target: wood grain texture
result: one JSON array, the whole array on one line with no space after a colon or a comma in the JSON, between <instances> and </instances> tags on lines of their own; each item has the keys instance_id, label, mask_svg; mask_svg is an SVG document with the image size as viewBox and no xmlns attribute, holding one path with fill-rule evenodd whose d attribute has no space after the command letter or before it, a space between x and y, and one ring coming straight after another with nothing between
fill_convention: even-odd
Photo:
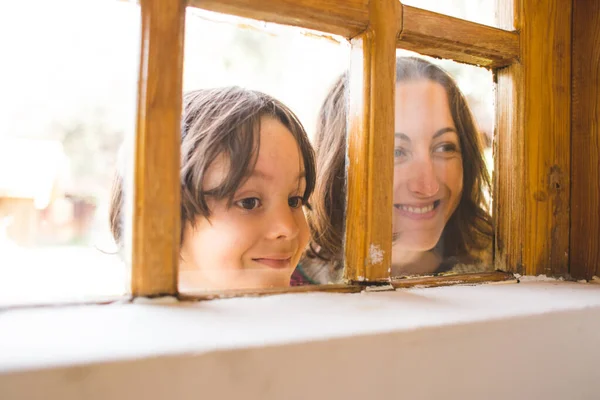
<instances>
[{"instance_id":1,"label":"wood grain texture","mask_svg":"<svg viewBox=\"0 0 600 400\"><path fill-rule=\"evenodd\" d=\"M574 0L573 6L572 97L571 186L571 235L570 274L577 279L590 279L595 275L600 277L600 2L593 0Z\"/></svg>"},{"instance_id":2,"label":"wood grain texture","mask_svg":"<svg viewBox=\"0 0 600 400\"><path fill-rule=\"evenodd\" d=\"M517 32L511 32L409 6L401 6L405 12L397 15L404 15L403 20L398 22L403 28L398 41L398 47L435 57L450 59L484 67L497 67L509 65L517 60L519 53L519 36ZM311 29L340 35L349 39L355 37L366 29L369 24L369 0L363 0L242 0L189 0L189 6L242 17Z\"/></svg>"},{"instance_id":3,"label":"wood grain texture","mask_svg":"<svg viewBox=\"0 0 600 400\"><path fill-rule=\"evenodd\" d=\"M351 40L352 50L350 74L348 152L348 189L345 246L345 280L353 282L376 282L389 280L391 261L392 233L392 191L393 169L394 125L395 56L398 15L401 11L400 4L395 0L371 1L369 29Z\"/></svg>"},{"instance_id":4,"label":"wood grain texture","mask_svg":"<svg viewBox=\"0 0 600 400\"><path fill-rule=\"evenodd\" d=\"M493 213L495 225L494 256L495 269L523 274L523 267L522 260L525 211L523 207L525 200L525 179L524 168L515 168L515 164L524 162L524 137L523 104L524 94L522 90L522 68L520 64L495 70L496 88L496 129L494 145L494 160L495 164L493 180L494 184Z\"/></svg>"},{"instance_id":5,"label":"wood grain texture","mask_svg":"<svg viewBox=\"0 0 600 400\"><path fill-rule=\"evenodd\" d=\"M258 290L239 290L212 292L181 293L178 297L180 301L198 301L238 297L255 297L291 293L304 293L319 292L342 293L359 293L365 290L368 290L368 286L362 285L351 285L337 284L335 285L312 285L283 288L278 288ZM394 289L417 287L436 287L466 284L517 283L518 279L512 274L500 272L467 274L427 277L405 278L391 280L391 284Z\"/></svg>"},{"instance_id":6,"label":"wood grain texture","mask_svg":"<svg viewBox=\"0 0 600 400\"><path fill-rule=\"evenodd\" d=\"M513 212L521 208L524 203L525 189L524 184L524 168L514 168L515 159L522 163L524 159L523 116L523 104L524 94L522 88L522 66L519 62L510 66L494 70L494 77L496 84L496 118L494 148L494 159L495 165L493 179L493 213L495 225L494 248L494 259L495 269L505 271L523 273L522 256L522 241L524 217L524 212ZM521 0L503 0L497 4L497 21L501 28L511 30L520 25L521 12L519 10Z\"/></svg>"},{"instance_id":7,"label":"wood grain texture","mask_svg":"<svg viewBox=\"0 0 600 400\"><path fill-rule=\"evenodd\" d=\"M513 274L500 272L491 272L489 273L481 273L465 274L441 276L420 277L412 278L394 279L390 282L394 288L408 288L417 286L422 287L434 287L447 286L461 284L471 284L494 283L506 282L507 283L513 282L514 283L518 282L518 281Z\"/></svg>"},{"instance_id":8,"label":"wood grain texture","mask_svg":"<svg viewBox=\"0 0 600 400\"><path fill-rule=\"evenodd\" d=\"M182 76L185 9L186 0L142 0L141 4L142 22L141 55L138 97L137 129L135 157L132 263L132 275L131 288L133 296L173 295L177 293L177 278L180 230L180 190L179 177L180 163L180 125L182 101Z\"/></svg>"},{"instance_id":9,"label":"wood grain texture","mask_svg":"<svg viewBox=\"0 0 600 400\"><path fill-rule=\"evenodd\" d=\"M403 5L401 30L397 44L398 48L419 52L421 54L441 58L451 59L469 64L485 67L500 67L510 65L519 59L519 33L495 28L417 8Z\"/></svg>"},{"instance_id":10,"label":"wood grain texture","mask_svg":"<svg viewBox=\"0 0 600 400\"><path fill-rule=\"evenodd\" d=\"M189 0L187 5L197 8L270 22L306 28L336 34L348 38L355 36L366 29L369 22L368 0L228 0Z\"/></svg>"},{"instance_id":11,"label":"wood grain texture","mask_svg":"<svg viewBox=\"0 0 600 400\"><path fill-rule=\"evenodd\" d=\"M178 298L183 301L211 300L216 299L238 297L256 297L268 295L272 295L290 293L330 292L337 293L357 293L363 291L363 286L359 285L333 284L325 285L311 285L288 287L282 287L258 290L254 289L244 290L216 291L212 292L206 291L199 291L180 293Z\"/></svg>"},{"instance_id":12,"label":"wood grain texture","mask_svg":"<svg viewBox=\"0 0 600 400\"><path fill-rule=\"evenodd\" d=\"M534 0L520 0L515 3L514 21L500 20L501 24L514 25L520 30L521 53L520 64L497 71L498 89L498 127L496 149L496 183L495 216L497 224L496 237L496 267L529 275L564 275L568 273L569 257L570 203L570 135L571 113L571 1L542 2ZM512 13L499 12L501 18ZM513 6L508 2L503 7Z\"/></svg>"}]
</instances>

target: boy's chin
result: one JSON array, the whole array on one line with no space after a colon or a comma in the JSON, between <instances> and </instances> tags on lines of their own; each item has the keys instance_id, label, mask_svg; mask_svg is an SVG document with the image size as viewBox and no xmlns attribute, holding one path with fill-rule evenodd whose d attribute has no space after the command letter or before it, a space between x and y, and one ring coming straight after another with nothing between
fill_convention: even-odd
<instances>
[{"instance_id":1,"label":"boy's chin","mask_svg":"<svg viewBox=\"0 0 600 400\"><path fill-rule=\"evenodd\" d=\"M179 284L181 292L208 292L223 291L227 292L239 290L257 290L281 288L285 288L290 286L290 279L293 271L266 271L254 269L248 269L232 273L206 274L200 279L191 279L190 274L180 270L180 277Z\"/></svg>"},{"instance_id":2,"label":"boy's chin","mask_svg":"<svg viewBox=\"0 0 600 400\"><path fill-rule=\"evenodd\" d=\"M293 271L284 270L260 269L248 269L243 272L242 276L239 276L238 279L233 279L222 283L230 290L256 290L282 288L289 287L291 275Z\"/></svg>"}]
</instances>

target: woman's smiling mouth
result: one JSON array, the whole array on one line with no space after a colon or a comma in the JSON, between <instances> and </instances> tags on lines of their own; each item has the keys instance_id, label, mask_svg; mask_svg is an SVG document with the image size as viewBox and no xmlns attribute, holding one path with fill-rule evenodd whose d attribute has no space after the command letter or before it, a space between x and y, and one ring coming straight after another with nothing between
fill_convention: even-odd
<instances>
[{"instance_id":1,"label":"woman's smiling mouth","mask_svg":"<svg viewBox=\"0 0 600 400\"><path fill-rule=\"evenodd\" d=\"M439 207L441 200L435 200L434 202L428 203L416 205L417 204L394 204L394 209L401 215L413 219L421 220L422 219L429 219L435 216Z\"/></svg>"}]
</instances>

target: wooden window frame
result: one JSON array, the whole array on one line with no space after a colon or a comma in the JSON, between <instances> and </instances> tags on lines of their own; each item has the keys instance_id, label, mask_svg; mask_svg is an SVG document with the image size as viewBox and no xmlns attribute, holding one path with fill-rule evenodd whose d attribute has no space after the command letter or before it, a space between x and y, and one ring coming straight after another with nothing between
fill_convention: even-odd
<instances>
[{"instance_id":1,"label":"wooden window frame","mask_svg":"<svg viewBox=\"0 0 600 400\"><path fill-rule=\"evenodd\" d=\"M429 56L445 58L493 69L497 86L494 197L495 238L494 263L496 269L507 273L477 274L451 278L423 278L391 282L394 288L420 284L430 285L512 279L512 273L562 275L569 271L570 187L570 148L571 97L570 64L560 57L571 55L571 1L541 2L530 0L510 0L498 1L499 29L407 6L395 0L142 0L142 37L134 183L132 267L132 296L179 295L177 285L179 230L179 117L181 109L184 27L186 6L341 35L349 40L352 46L351 85L357 89L351 91L348 142L348 193L344 276L349 285L317 286L311 288L264 291L259 293L273 293L320 290L358 291L362 285L390 283L391 246L391 217L393 165L392 155L396 48L404 48Z\"/></svg>"}]
</instances>

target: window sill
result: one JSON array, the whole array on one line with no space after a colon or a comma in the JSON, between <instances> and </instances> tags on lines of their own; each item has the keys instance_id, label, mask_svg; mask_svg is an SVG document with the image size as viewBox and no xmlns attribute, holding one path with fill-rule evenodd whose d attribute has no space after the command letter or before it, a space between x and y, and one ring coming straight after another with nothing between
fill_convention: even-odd
<instances>
[{"instance_id":1,"label":"window sill","mask_svg":"<svg viewBox=\"0 0 600 400\"><path fill-rule=\"evenodd\" d=\"M580 391L592 390L589 383L600 378L600 370L587 363L600 358L600 285L551 281L514 284L402 289L392 292L365 292L354 294L314 293L167 304L120 304L8 310L0 312L0 398L47 398L53 392L57 398L78 398L94 388L104 388L87 398L126 397L162 398L161 393L193 398L202 390L252 398L302 398L315 385L321 390L351 396L348 387L360 392L386 380L393 379L396 368L400 380L405 379L405 392L419 394L417 383L440 380L455 385L476 379L483 381L472 389L485 395L486 385L524 376L533 381L542 380L551 387L561 380L572 389L581 381ZM266 379L271 386L267 393L257 385ZM448 393L429 386L426 393ZM256 382L246 378L246 372L256 377ZM401 385L387 394L400 393ZM536 396L547 389L538 386ZM374 372L368 373L370 365L377 365ZM290 370L296 377L290 380Z\"/></svg>"}]
</instances>

